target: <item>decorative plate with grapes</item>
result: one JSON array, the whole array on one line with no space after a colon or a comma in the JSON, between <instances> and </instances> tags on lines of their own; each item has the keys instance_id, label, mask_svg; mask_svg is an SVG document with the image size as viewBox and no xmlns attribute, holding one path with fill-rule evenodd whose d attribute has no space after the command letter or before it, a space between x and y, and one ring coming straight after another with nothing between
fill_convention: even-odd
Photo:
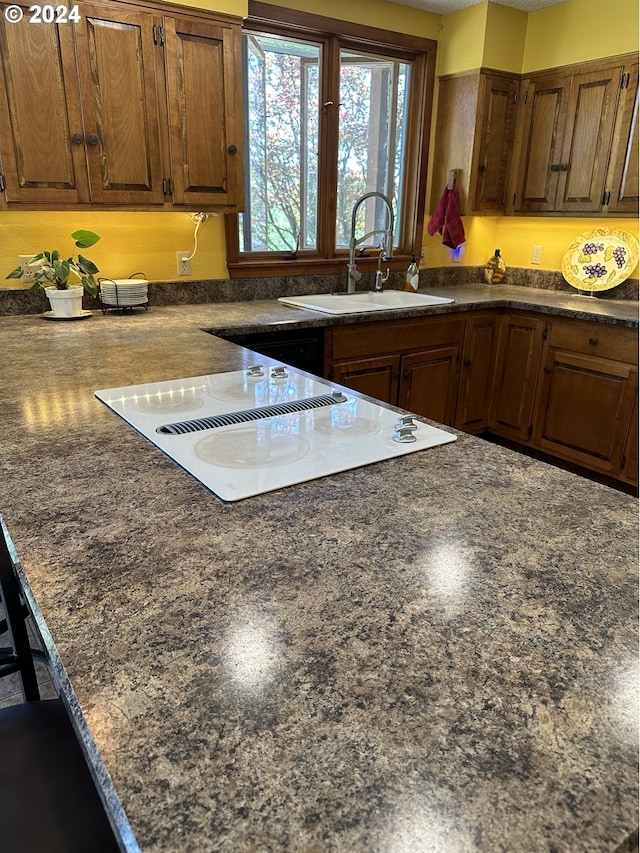
<instances>
[{"instance_id":1,"label":"decorative plate with grapes","mask_svg":"<svg viewBox=\"0 0 640 853\"><path fill-rule=\"evenodd\" d=\"M571 244L562 258L562 273L568 283L582 291L603 291L614 287L627 279L638 264L638 242L632 234L620 229L610 228L600 228L580 235Z\"/></svg>"}]
</instances>

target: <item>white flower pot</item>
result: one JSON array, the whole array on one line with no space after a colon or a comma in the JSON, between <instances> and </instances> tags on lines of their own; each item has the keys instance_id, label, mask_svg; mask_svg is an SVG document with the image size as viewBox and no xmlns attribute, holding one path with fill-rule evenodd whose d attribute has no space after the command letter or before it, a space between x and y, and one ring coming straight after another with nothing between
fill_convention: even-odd
<instances>
[{"instance_id":1,"label":"white flower pot","mask_svg":"<svg viewBox=\"0 0 640 853\"><path fill-rule=\"evenodd\" d=\"M53 316L57 317L68 318L77 317L82 314L82 308L83 286L72 286L66 289L60 290L54 287L46 287L45 291L50 303Z\"/></svg>"}]
</instances>

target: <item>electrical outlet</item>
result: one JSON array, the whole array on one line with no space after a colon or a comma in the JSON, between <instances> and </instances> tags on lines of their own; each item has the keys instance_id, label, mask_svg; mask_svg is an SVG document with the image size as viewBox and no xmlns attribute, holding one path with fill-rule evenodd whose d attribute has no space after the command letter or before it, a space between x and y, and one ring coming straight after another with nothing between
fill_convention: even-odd
<instances>
[{"instance_id":1,"label":"electrical outlet","mask_svg":"<svg viewBox=\"0 0 640 853\"><path fill-rule=\"evenodd\" d=\"M542 256L542 245L532 245L531 262L533 264L541 264Z\"/></svg>"},{"instance_id":2,"label":"electrical outlet","mask_svg":"<svg viewBox=\"0 0 640 853\"><path fill-rule=\"evenodd\" d=\"M18 264L23 270L23 274L20 280L25 283L33 283L34 277L33 268L30 266L30 262L34 256L33 254L26 255L18 255Z\"/></svg>"},{"instance_id":3,"label":"electrical outlet","mask_svg":"<svg viewBox=\"0 0 640 853\"><path fill-rule=\"evenodd\" d=\"M191 262L188 251L176 252L177 262L177 266L178 276L191 276Z\"/></svg>"}]
</instances>

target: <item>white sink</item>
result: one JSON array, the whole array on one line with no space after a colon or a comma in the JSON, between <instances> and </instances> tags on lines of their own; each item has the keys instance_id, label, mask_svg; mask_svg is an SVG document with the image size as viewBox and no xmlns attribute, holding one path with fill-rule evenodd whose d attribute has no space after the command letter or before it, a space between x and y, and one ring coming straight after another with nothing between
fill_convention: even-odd
<instances>
[{"instance_id":1,"label":"white sink","mask_svg":"<svg viewBox=\"0 0 640 853\"><path fill-rule=\"evenodd\" d=\"M348 314L441 305L455 302L452 298L441 297L420 293L392 290L379 292L369 291L350 294L344 293L322 294L292 297L280 297L277 301L294 306L331 314Z\"/></svg>"}]
</instances>

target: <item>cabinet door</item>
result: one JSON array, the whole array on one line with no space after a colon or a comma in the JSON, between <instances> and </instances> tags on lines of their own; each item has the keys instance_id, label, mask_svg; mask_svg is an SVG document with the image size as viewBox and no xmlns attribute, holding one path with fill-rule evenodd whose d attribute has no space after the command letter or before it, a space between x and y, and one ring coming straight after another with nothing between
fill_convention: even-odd
<instances>
[{"instance_id":1,"label":"cabinet door","mask_svg":"<svg viewBox=\"0 0 640 853\"><path fill-rule=\"evenodd\" d=\"M635 390L630 422L624 449L622 463L621 479L633 485L638 485L639 479L638 448L639 450L638 393L638 378L636 374L635 381Z\"/></svg>"},{"instance_id":2,"label":"cabinet door","mask_svg":"<svg viewBox=\"0 0 640 853\"><path fill-rule=\"evenodd\" d=\"M504 211L506 196L506 186L514 137L514 120L516 99L519 83L517 79L495 75L481 75L481 122L477 144L477 157L472 166L476 173L475 183L472 189L471 209L478 211Z\"/></svg>"},{"instance_id":3,"label":"cabinet door","mask_svg":"<svg viewBox=\"0 0 640 853\"><path fill-rule=\"evenodd\" d=\"M501 319L497 361L498 366L490 419L491 430L497 434L521 442L528 441L532 430L533 408L545 327L543 320L526 316L506 315Z\"/></svg>"},{"instance_id":4,"label":"cabinet door","mask_svg":"<svg viewBox=\"0 0 640 853\"><path fill-rule=\"evenodd\" d=\"M210 206L239 209L243 196L242 169L242 95L240 85L240 27L219 25L196 19L180 18L165 18L166 46L166 70L168 93L173 191L174 202L197 208Z\"/></svg>"},{"instance_id":5,"label":"cabinet door","mask_svg":"<svg viewBox=\"0 0 640 853\"><path fill-rule=\"evenodd\" d=\"M562 143L571 78L563 73L535 78L523 87L521 147L516 183L515 210L519 212L546 212L554 210L560 172L558 168L561 163Z\"/></svg>"},{"instance_id":6,"label":"cabinet door","mask_svg":"<svg viewBox=\"0 0 640 853\"><path fill-rule=\"evenodd\" d=\"M551 169L557 169L559 177L555 210L568 213L598 212L602 206L607 166L622 68L617 66L600 71L575 75L572 80L560 161L551 165Z\"/></svg>"},{"instance_id":7,"label":"cabinet door","mask_svg":"<svg viewBox=\"0 0 640 853\"><path fill-rule=\"evenodd\" d=\"M83 15L76 31L79 68L84 116L84 132L90 175L92 201L100 203L163 204L158 105L156 86L155 55L153 19L150 13L117 8L110 14L104 7L82 6Z\"/></svg>"},{"instance_id":8,"label":"cabinet door","mask_svg":"<svg viewBox=\"0 0 640 853\"><path fill-rule=\"evenodd\" d=\"M23 19L17 23L8 23L0 15L0 152L6 185L5 196L7 202L45 203L50 206L90 201L79 86L77 77L74 41L75 24L30 24L29 6L23 6Z\"/></svg>"},{"instance_id":9,"label":"cabinet door","mask_svg":"<svg viewBox=\"0 0 640 853\"><path fill-rule=\"evenodd\" d=\"M334 364L330 373L330 378L339 383L376 399L396 405L398 396L398 381L400 360L399 356L383 356L372 358L367 358Z\"/></svg>"},{"instance_id":10,"label":"cabinet door","mask_svg":"<svg viewBox=\"0 0 640 853\"><path fill-rule=\"evenodd\" d=\"M622 467L623 446L626 439L633 403L637 370L631 365L609 359L549 348L545 361L538 416L533 443L537 448L590 468L611 474L617 474Z\"/></svg>"},{"instance_id":11,"label":"cabinet door","mask_svg":"<svg viewBox=\"0 0 640 853\"><path fill-rule=\"evenodd\" d=\"M498 317L494 314L473 316L467 320L462 357L455 425L459 429L472 433L477 433L487 429L489 421L489 409L495 365Z\"/></svg>"},{"instance_id":12,"label":"cabinet door","mask_svg":"<svg viewBox=\"0 0 640 853\"><path fill-rule=\"evenodd\" d=\"M398 400L399 405L417 414L422 415L440 423L450 425L454 423L459 371L459 345L447 345L403 356L401 364L401 379Z\"/></svg>"},{"instance_id":13,"label":"cabinet door","mask_svg":"<svg viewBox=\"0 0 640 853\"><path fill-rule=\"evenodd\" d=\"M640 201L639 180L638 108L639 104L638 91L638 72L639 66L637 62L624 70L614 134L607 186L606 209L608 214L621 214L630 213L637 216Z\"/></svg>"}]
</instances>

